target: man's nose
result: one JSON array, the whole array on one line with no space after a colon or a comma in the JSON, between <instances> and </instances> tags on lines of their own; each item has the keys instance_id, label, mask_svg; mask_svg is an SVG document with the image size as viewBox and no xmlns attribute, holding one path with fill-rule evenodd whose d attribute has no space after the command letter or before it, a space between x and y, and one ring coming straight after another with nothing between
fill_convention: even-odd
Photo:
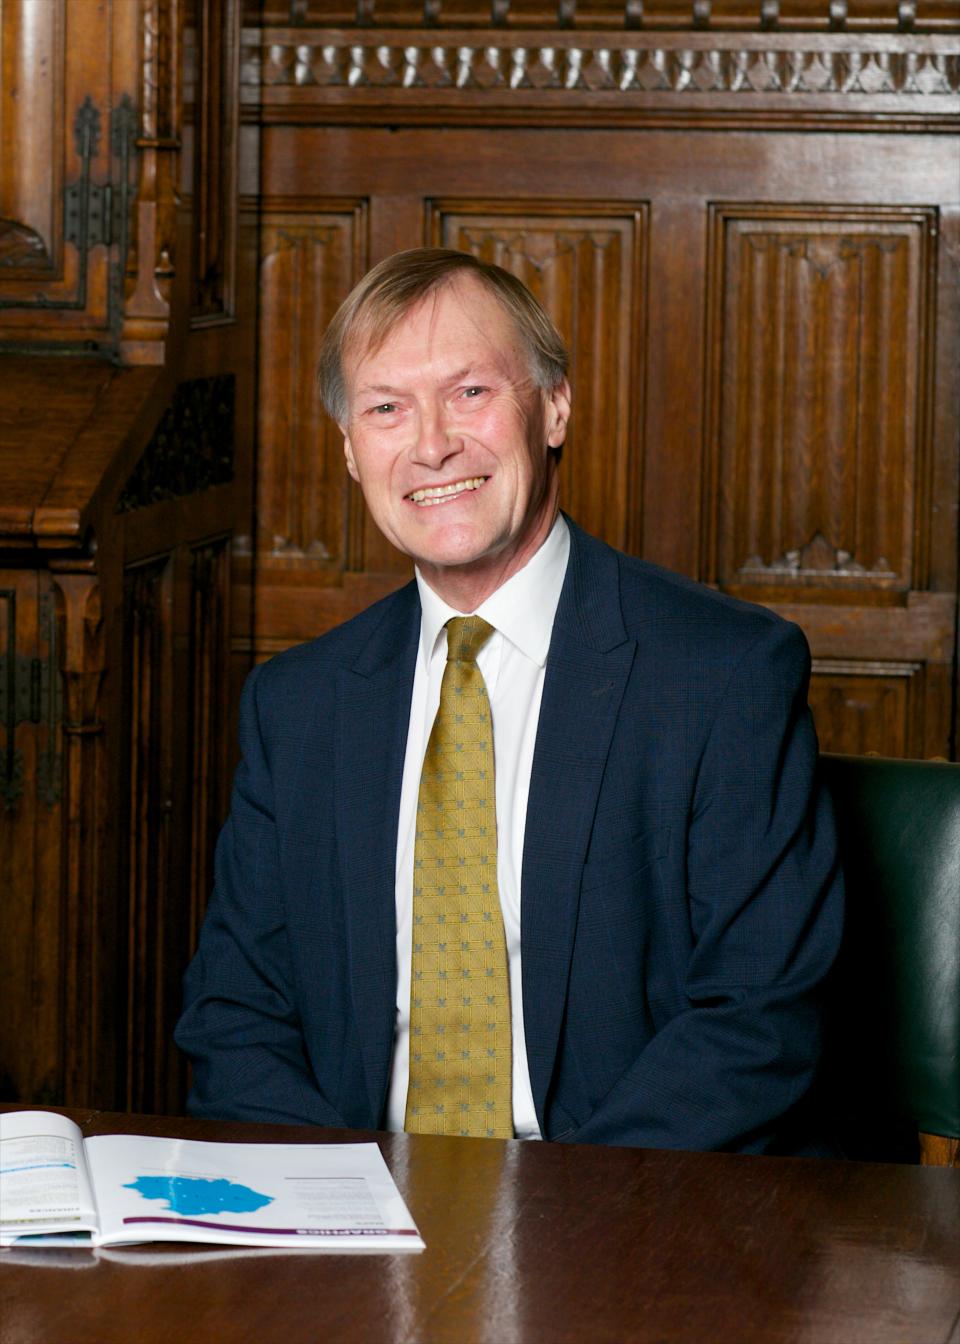
<instances>
[{"instance_id":1,"label":"man's nose","mask_svg":"<svg viewBox=\"0 0 960 1344\"><path fill-rule=\"evenodd\" d=\"M422 464L435 468L441 465L449 457L458 453L462 447L462 440L454 430L442 406L422 406L418 427L418 432L414 448L414 458Z\"/></svg>"}]
</instances>

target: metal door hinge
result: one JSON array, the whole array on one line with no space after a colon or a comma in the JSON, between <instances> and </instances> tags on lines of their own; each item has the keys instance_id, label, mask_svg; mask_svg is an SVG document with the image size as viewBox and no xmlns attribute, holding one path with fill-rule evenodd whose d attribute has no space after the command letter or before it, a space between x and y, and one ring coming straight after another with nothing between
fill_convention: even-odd
<instances>
[{"instance_id":1,"label":"metal door hinge","mask_svg":"<svg viewBox=\"0 0 960 1344\"><path fill-rule=\"evenodd\" d=\"M125 94L110 116L110 151L109 180L103 183L93 182L92 162L99 157L101 134L101 113L88 95L78 110L74 125L75 150L80 162L79 177L64 190L64 239L78 249L78 271L73 297L55 299L39 292L31 299L11 299L0 297L0 309L31 309L57 311L86 309L87 303L89 252L96 246L116 247L116 254L110 261L111 282L109 291L112 309L116 307L116 295L122 292L122 276L129 246L129 214L136 191L131 168L136 150L137 114L129 95ZM117 313L110 311L110 326L117 325Z\"/></svg>"},{"instance_id":2,"label":"metal door hinge","mask_svg":"<svg viewBox=\"0 0 960 1344\"><path fill-rule=\"evenodd\" d=\"M39 634L47 646L46 658L17 653L16 634L17 590L0 589L0 622L4 627L5 639L0 661L0 723L5 739L0 752L0 796L9 811L25 791L23 754L16 746L16 730L23 722L46 728L46 735L38 742L37 787L42 799L50 809L60 800L60 774L59 732L63 717L62 679L59 668L56 616L53 601L49 594L41 595L38 606Z\"/></svg>"}]
</instances>

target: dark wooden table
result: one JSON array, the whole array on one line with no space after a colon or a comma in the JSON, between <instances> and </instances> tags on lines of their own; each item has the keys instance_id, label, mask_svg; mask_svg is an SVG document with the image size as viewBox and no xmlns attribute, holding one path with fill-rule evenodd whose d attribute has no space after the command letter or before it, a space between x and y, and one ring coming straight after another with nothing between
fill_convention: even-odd
<instances>
[{"instance_id":1,"label":"dark wooden table","mask_svg":"<svg viewBox=\"0 0 960 1344\"><path fill-rule=\"evenodd\" d=\"M129 1132L224 1140L305 1142L377 1139L428 1247L420 1256L354 1256L159 1245L103 1252L68 1250L0 1252L0 1339L5 1344L153 1344L344 1342L507 1344L511 1341L676 1344L781 1344L960 1344L960 1170L331 1131L71 1111L86 1134Z\"/></svg>"}]
</instances>

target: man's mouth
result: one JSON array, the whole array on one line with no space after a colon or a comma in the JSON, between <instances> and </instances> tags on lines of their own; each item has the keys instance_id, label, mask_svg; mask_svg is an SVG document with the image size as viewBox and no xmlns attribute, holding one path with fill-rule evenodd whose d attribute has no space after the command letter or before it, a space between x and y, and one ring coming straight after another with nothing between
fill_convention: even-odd
<instances>
[{"instance_id":1,"label":"man's mouth","mask_svg":"<svg viewBox=\"0 0 960 1344\"><path fill-rule=\"evenodd\" d=\"M421 507L443 503L464 493L476 490L489 478L485 476L478 476L440 486L423 488L412 491L407 495L407 499Z\"/></svg>"}]
</instances>

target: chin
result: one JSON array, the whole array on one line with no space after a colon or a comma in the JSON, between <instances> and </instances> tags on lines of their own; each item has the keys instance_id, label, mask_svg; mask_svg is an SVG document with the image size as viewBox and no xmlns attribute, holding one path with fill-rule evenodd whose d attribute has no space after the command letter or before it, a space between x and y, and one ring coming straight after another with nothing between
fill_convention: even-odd
<instances>
[{"instance_id":1,"label":"chin","mask_svg":"<svg viewBox=\"0 0 960 1344\"><path fill-rule=\"evenodd\" d=\"M464 570L472 568L482 563L487 557L487 552L480 552L456 550L443 550L423 553L416 557L417 562L421 567L430 566L445 570Z\"/></svg>"},{"instance_id":2,"label":"chin","mask_svg":"<svg viewBox=\"0 0 960 1344\"><path fill-rule=\"evenodd\" d=\"M461 567L471 565L485 558L494 548L488 538L478 537L476 528L453 524L443 534L430 537L411 538L411 553L419 558L419 563L423 563L446 567Z\"/></svg>"}]
</instances>

